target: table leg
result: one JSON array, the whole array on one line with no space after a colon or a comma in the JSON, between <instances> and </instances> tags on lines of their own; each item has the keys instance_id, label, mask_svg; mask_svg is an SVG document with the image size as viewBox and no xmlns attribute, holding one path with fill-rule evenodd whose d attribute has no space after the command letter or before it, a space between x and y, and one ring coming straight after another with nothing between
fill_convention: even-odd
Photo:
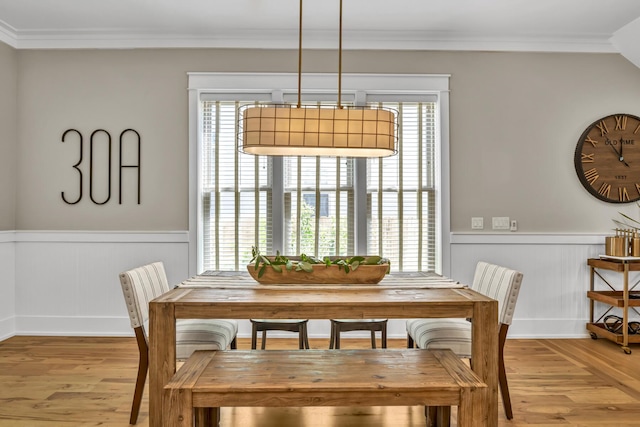
<instances>
[{"instance_id":1,"label":"table leg","mask_svg":"<svg viewBox=\"0 0 640 427\"><path fill-rule=\"evenodd\" d=\"M490 301L479 301L475 303L472 322L472 366L474 370L487 386L486 394L487 404L485 408L474 408L474 415L487 419L486 424L480 424L492 427L497 427L498 423L498 304L496 300Z\"/></svg>"},{"instance_id":2,"label":"table leg","mask_svg":"<svg viewBox=\"0 0 640 427\"><path fill-rule=\"evenodd\" d=\"M152 301L149 306L149 427L163 427L162 410L163 388L176 372L176 327L174 305L169 303Z\"/></svg>"}]
</instances>

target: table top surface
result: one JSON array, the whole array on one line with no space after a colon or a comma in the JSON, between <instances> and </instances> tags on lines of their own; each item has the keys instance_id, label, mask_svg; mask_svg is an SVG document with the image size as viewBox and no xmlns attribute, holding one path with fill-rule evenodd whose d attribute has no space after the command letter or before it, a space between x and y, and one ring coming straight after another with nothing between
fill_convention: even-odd
<instances>
[{"instance_id":1,"label":"table top surface","mask_svg":"<svg viewBox=\"0 0 640 427\"><path fill-rule=\"evenodd\" d=\"M249 318L258 316L290 318L353 318L375 318L379 317L392 318L424 317L422 310L428 307L434 317L443 317L443 313L436 311L438 307L451 313L450 317L471 317L474 304L493 300L454 281L434 274L390 274L378 284L370 285L308 285L263 285L253 281L247 273L200 275L182 282L178 287L155 299L151 303L167 303L174 306L178 317L187 317L196 314L202 316L217 316L227 318Z\"/></svg>"}]
</instances>

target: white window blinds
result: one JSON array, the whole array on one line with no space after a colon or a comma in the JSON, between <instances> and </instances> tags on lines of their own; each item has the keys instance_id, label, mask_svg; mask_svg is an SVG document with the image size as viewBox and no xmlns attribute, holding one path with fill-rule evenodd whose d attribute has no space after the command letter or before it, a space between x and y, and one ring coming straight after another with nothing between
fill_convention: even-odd
<instances>
[{"instance_id":1,"label":"white window blinds","mask_svg":"<svg viewBox=\"0 0 640 427\"><path fill-rule=\"evenodd\" d=\"M201 174L200 178L202 259L204 270L242 270L251 257L251 246L256 245L265 253L273 253L277 250L289 255L353 255L356 247L366 247L369 255L378 254L391 259L393 271L434 271L438 259L436 231L438 227L436 187L437 161L436 102L386 102L379 104L399 111L399 151L397 156L380 159L369 159L365 162L366 188L357 189L355 160L351 158L312 157L286 157L281 160L243 154L236 149L237 112L240 102L203 100L201 104ZM366 191L366 206L356 207L355 191ZM357 222L366 222L366 236L356 236ZM356 243L355 238L367 240L364 245ZM282 230L282 236L274 235L274 230ZM274 203L283 205L274 210Z\"/></svg>"}]
</instances>

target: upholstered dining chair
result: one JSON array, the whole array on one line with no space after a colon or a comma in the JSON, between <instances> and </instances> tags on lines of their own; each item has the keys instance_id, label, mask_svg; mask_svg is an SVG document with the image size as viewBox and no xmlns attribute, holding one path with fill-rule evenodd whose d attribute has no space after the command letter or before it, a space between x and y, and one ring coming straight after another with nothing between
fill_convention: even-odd
<instances>
[{"instance_id":1,"label":"upholstered dining chair","mask_svg":"<svg viewBox=\"0 0 640 427\"><path fill-rule=\"evenodd\" d=\"M130 418L130 424L136 424L138 416L148 369L148 352L149 348L147 331L149 316L149 302L170 290L163 263L156 262L121 273L119 277L130 319L131 326L134 330L139 350L139 364ZM203 319L186 319L176 321L176 358L180 360L186 359L196 350L223 350L229 347L236 349L237 322L233 320Z\"/></svg>"},{"instance_id":2,"label":"upholstered dining chair","mask_svg":"<svg viewBox=\"0 0 640 427\"><path fill-rule=\"evenodd\" d=\"M520 272L484 262L478 262L471 287L474 290L498 301L499 341L499 358L498 362L499 386L507 419L512 419L513 415L506 374L503 354L508 328L511 323L523 276ZM407 338L407 344L409 348L416 346L422 349L450 349L459 356L465 358L471 358L471 323L464 319L411 319L406 322ZM432 410L431 415L435 415Z\"/></svg>"}]
</instances>

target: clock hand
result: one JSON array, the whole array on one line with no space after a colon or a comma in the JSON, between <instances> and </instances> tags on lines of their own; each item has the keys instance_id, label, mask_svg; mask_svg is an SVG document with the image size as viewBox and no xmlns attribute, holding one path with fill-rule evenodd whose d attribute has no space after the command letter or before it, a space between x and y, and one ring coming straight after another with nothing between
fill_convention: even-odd
<instances>
[{"instance_id":1,"label":"clock hand","mask_svg":"<svg viewBox=\"0 0 640 427\"><path fill-rule=\"evenodd\" d=\"M609 145L614 151L618 156L619 161L626 165L624 166L630 167L629 165L624 159L622 155L622 146L620 150L620 151L613 145L611 140L607 139L606 138L605 144Z\"/></svg>"},{"instance_id":2,"label":"clock hand","mask_svg":"<svg viewBox=\"0 0 640 427\"><path fill-rule=\"evenodd\" d=\"M623 161L623 153L622 155L623 149L623 141L621 136L620 141L620 147L619 151L620 157L620 161Z\"/></svg>"},{"instance_id":3,"label":"clock hand","mask_svg":"<svg viewBox=\"0 0 640 427\"><path fill-rule=\"evenodd\" d=\"M619 160L624 163L627 167L630 167L628 163L625 161L622 152L623 154L623 146L624 146L623 142L623 138L621 136L619 143L620 141L619 157L620 155Z\"/></svg>"},{"instance_id":4,"label":"clock hand","mask_svg":"<svg viewBox=\"0 0 640 427\"><path fill-rule=\"evenodd\" d=\"M607 138L605 142L605 144L611 147L618 156L620 161L623 161L623 156L622 158L621 152L619 152L617 148L613 145L612 141Z\"/></svg>"}]
</instances>

